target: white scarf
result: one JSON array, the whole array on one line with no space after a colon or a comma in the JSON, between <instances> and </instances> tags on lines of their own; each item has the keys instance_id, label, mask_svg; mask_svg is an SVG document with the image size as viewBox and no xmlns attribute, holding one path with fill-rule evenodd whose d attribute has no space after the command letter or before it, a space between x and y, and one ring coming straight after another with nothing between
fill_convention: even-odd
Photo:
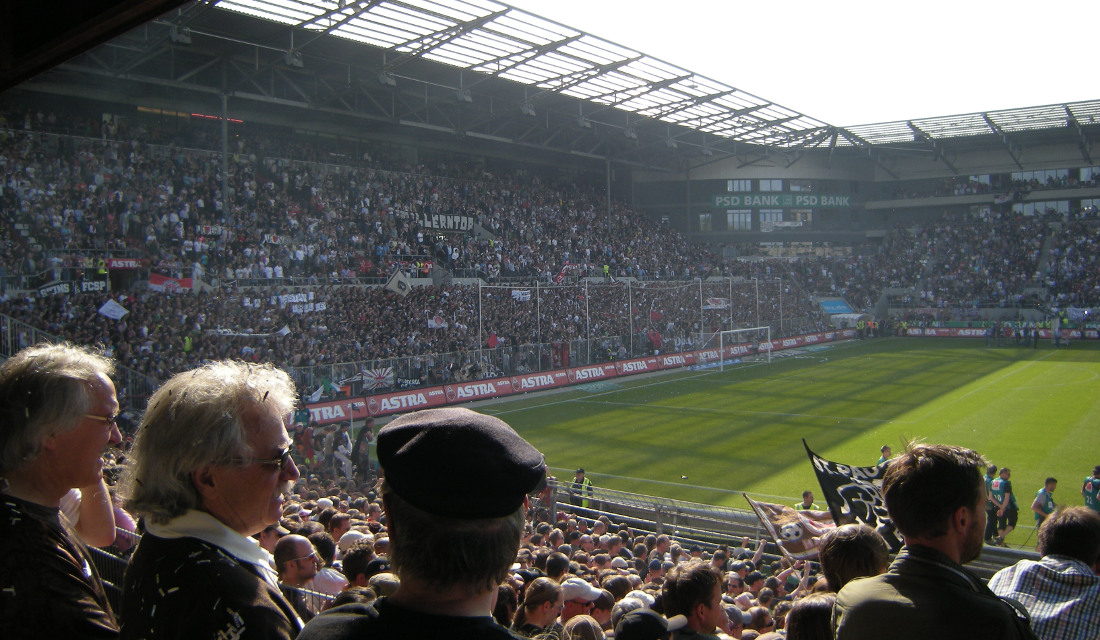
<instances>
[{"instance_id":1,"label":"white scarf","mask_svg":"<svg viewBox=\"0 0 1100 640\"><path fill-rule=\"evenodd\" d=\"M278 590L278 576L274 569L274 558L270 553L261 547L255 539L241 535L228 527L208 513L196 510L189 510L184 514L163 525L148 523L146 527L148 532L158 537L172 539L187 537L193 537L211 544L221 549L241 561L256 566L266 581Z\"/></svg>"}]
</instances>

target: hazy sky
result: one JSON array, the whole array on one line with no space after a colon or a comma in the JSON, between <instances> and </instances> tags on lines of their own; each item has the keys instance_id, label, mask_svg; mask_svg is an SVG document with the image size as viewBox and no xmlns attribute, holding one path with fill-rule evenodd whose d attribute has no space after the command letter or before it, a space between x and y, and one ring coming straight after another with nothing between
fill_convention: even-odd
<instances>
[{"instance_id":1,"label":"hazy sky","mask_svg":"<svg viewBox=\"0 0 1100 640\"><path fill-rule=\"evenodd\" d=\"M1100 21L1100 1L1064 3L1009 0L926 0L918 4L859 0L754 2L702 0L501 0L516 7L652 56L834 125L843 126L1099 99L1095 27Z\"/></svg>"}]
</instances>

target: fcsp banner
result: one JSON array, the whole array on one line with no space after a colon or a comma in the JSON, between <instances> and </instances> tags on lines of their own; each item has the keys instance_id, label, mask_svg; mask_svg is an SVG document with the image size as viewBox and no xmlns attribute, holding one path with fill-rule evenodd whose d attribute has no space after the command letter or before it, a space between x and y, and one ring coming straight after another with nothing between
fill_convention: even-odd
<instances>
[{"instance_id":1,"label":"fcsp banner","mask_svg":"<svg viewBox=\"0 0 1100 640\"><path fill-rule=\"evenodd\" d=\"M867 467L852 466L825 460L810 450L807 443L802 441L812 464L826 502L837 526L856 522L865 524L877 530L889 544L892 552L896 552L902 547L903 543L888 514L880 488L884 467L871 466Z\"/></svg>"}]
</instances>

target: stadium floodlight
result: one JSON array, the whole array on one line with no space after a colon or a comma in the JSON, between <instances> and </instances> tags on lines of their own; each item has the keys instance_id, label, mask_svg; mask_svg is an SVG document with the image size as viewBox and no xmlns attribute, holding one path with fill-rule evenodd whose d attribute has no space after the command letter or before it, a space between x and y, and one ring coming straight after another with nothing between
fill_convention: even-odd
<instances>
[{"instance_id":1,"label":"stadium floodlight","mask_svg":"<svg viewBox=\"0 0 1100 640\"><path fill-rule=\"evenodd\" d=\"M192 44L191 32L189 28L175 25L170 26L170 38L173 43L183 45L188 45Z\"/></svg>"},{"instance_id":2,"label":"stadium floodlight","mask_svg":"<svg viewBox=\"0 0 1100 640\"><path fill-rule=\"evenodd\" d=\"M637 133L633 127L629 127L623 130L623 134L627 139L636 140L638 139Z\"/></svg>"},{"instance_id":3,"label":"stadium floodlight","mask_svg":"<svg viewBox=\"0 0 1100 640\"><path fill-rule=\"evenodd\" d=\"M302 53L296 50L289 50L284 53L284 62L288 67L299 68L304 67Z\"/></svg>"},{"instance_id":4,"label":"stadium floodlight","mask_svg":"<svg viewBox=\"0 0 1100 640\"><path fill-rule=\"evenodd\" d=\"M396 81L395 77L392 73L385 71L378 73L378 80L381 85L385 86L396 87Z\"/></svg>"},{"instance_id":5,"label":"stadium floodlight","mask_svg":"<svg viewBox=\"0 0 1100 640\"><path fill-rule=\"evenodd\" d=\"M456 97L459 102L471 103L473 102L471 93L469 89L460 88L456 92Z\"/></svg>"},{"instance_id":6,"label":"stadium floodlight","mask_svg":"<svg viewBox=\"0 0 1100 640\"><path fill-rule=\"evenodd\" d=\"M525 102L520 104L520 113L529 117L533 117L537 114L532 104L528 102Z\"/></svg>"}]
</instances>

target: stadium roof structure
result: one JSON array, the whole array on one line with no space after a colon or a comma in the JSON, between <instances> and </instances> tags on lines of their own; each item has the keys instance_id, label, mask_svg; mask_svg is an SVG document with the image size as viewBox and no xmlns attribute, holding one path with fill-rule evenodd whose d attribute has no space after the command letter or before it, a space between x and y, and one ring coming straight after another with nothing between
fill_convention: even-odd
<instances>
[{"instance_id":1,"label":"stadium roof structure","mask_svg":"<svg viewBox=\"0 0 1100 640\"><path fill-rule=\"evenodd\" d=\"M464 69L482 76L503 78L531 88L531 99L543 92L556 93L590 103L593 108L578 117L590 118L610 108L736 141L767 146L790 146L823 128L825 123L746 92L603 39L490 0L390 0L360 3L323 0L221 0L218 6L312 31L345 38L394 52L382 72L394 74L407 59L420 58Z\"/></svg>"},{"instance_id":2,"label":"stadium roof structure","mask_svg":"<svg viewBox=\"0 0 1100 640\"><path fill-rule=\"evenodd\" d=\"M1001 147L1022 167L1021 150L1030 142L1055 136L1076 142L1090 164L1091 139L1100 135L1100 100L839 128L729 85L578 30L491 0L209 0L182 4L175 0L115 0L115 4L176 9L62 65L54 73L78 83L97 78L135 96L138 85L160 85L169 101L173 92L215 94L373 121L375 126L397 125L429 135L451 134L469 141L501 142L670 170L734 155L751 165L758 158L778 154L790 165L811 149L879 158L888 153L933 154L951 167L952 145Z\"/></svg>"}]
</instances>

